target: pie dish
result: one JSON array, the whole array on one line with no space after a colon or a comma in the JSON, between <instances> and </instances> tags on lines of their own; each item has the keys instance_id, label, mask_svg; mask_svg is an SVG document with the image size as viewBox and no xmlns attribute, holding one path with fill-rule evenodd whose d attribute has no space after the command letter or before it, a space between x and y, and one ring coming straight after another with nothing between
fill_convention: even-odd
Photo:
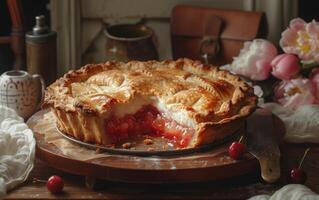
<instances>
[{"instance_id":1,"label":"pie dish","mask_svg":"<svg viewBox=\"0 0 319 200\"><path fill-rule=\"evenodd\" d=\"M174 61L149 61L145 62L131 61L127 63L112 61L101 64L89 64L78 70L70 71L47 88L45 94L43 107L50 107L55 115L59 130L81 141L107 146L127 142L132 138L138 135L157 137L162 137L178 148L192 148L215 142L233 134L244 126L245 118L255 110L257 98L253 93L253 89L238 77L209 65L205 65L200 62L184 58Z\"/></svg>"}]
</instances>

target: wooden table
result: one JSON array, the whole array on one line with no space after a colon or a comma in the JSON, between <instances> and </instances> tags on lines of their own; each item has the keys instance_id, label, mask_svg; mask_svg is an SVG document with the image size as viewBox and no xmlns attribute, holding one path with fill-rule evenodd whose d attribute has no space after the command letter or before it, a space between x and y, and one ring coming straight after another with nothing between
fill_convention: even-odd
<instances>
[{"instance_id":1,"label":"wooden table","mask_svg":"<svg viewBox=\"0 0 319 200\"><path fill-rule=\"evenodd\" d=\"M48 166L39 160L36 160L35 167L30 176L29 180L13 191L6 196L7 199L54 199L58 198L65 199L246 199L254 195L261 194L270 194L287 183L286 178L289 174L291 168L297 166L300 159L305 149L310 146L312 147L303 165L303 169L307 172L308 177L306 185L319 194L319 145L299 145L283 144L281 148L282 156L282 179L275 184L269 184L263 183L258 174L252 174L230 180L226 180L222 182L209 182L192 184L166 185L152 185L130 184L107 182L100 184L101 188L94 191L85 187L85 181L83 177L73 175L56 170ZM56 174L64 178L65 184L64 193L58 196L50 194L46 188L45 183L32 183L32 177L45 180L50 176Z\"/></svg>"}]
</instances>

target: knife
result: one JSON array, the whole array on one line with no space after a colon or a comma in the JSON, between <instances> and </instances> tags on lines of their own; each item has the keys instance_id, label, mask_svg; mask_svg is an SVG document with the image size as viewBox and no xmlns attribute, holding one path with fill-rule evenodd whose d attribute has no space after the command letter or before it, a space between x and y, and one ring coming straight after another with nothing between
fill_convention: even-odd
<instances>
[{"instance_id":1,"label":"knife","mask_svg":"<svg viewBox=\"0 0 319 200\"><path fill-rule=\"evenodd\" d=\"M276 181L280 178L280 157L279 142L281 137L278 129L283 127L278 127L276 121L275 117L268 109L258 108L252 115L248 117L246 125L247 137L247 149L252 155L258 159L261 169L261 175L264 180L269 183L272 183Z\"/></svg>"}]
</instances>

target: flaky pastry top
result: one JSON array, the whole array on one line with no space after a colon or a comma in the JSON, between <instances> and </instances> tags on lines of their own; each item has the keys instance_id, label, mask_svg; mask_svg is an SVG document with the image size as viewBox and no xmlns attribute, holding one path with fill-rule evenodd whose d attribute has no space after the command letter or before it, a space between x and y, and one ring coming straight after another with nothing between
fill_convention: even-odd
<instances>
[{"instance_id":1,"label":"flaky pastry top","mask_svg":"<svg viewBox=\"0 0 319 200\"><path fill-rule=\"evenodd\" d=\"M149 102L164 105L165 109L171 113L177 112L181 112L198 122L222 123L236 118L246 116L252 112L256 106L256 98L251 87L249 86L237 76L231 74L225 71L220 71L215 67L184 58L176 61L149 61L145 62L135 61L131 61L127 63L111 61L101 64L89 64L78 70L70 71L47 88L45 95L44 106L50 106L56 109L61 109L67 112L81 112L85 114L103 116L109 115L115 105L123 104L127 104L135 98L139 98Z\"/></svg>"}]
</instances>

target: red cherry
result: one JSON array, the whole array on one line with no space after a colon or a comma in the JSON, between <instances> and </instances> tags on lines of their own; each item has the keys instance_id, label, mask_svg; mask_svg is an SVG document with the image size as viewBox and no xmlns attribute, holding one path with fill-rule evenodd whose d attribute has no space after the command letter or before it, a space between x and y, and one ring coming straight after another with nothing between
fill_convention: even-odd
<instances>
[{"instance_id":1,"label":"red cherry","mask_svg":"<svg viewBox=\"0 0 319 200\"><path fill-rule=\"evenodd\" d=\"M229 147L228 152L230 156L231 158L232 156L232 158L237 160L242 158L243 154L247 151L247 149L245 145L239 142L233 142Z\"/></svg>"},{"instance_id":2,"label":"red cherry","mask_svg":"<svg viewBox=\"0 0 319 200\"><path fill-rule=\"evenodd\" d=\"M290 180L292 183L303 184L305 183L307 178L307 174L302 170L302 165L307 155L310 150L310 147L306 149L303 155L299 164L299 167L297 168L293 168L290 172Z\"/></svg>"},{"instance_id":3,"label":"red cherry","mask_svg":"<svg viewBox=\"0 0 319 200\"><path fill-rule=\"evenodd\" d=\"M56 194L61 193L63 189L64 185L63 179L61 177L57 176L52 176L48 179L47 184L47 188L51 193Z\"/></svg>"},{"instance_id":4,"label":"red cherry","mask_svg":"<svg viewBox=\"0 0 319 200\"><path fill-rule=\"evenodd\" d=\"M290 178L292 183L300 184L304 184L307 178L307 177L306 173L301 169L299 168L295 168L291 170L290 174Z\"/></svg>"}]
</instances>

